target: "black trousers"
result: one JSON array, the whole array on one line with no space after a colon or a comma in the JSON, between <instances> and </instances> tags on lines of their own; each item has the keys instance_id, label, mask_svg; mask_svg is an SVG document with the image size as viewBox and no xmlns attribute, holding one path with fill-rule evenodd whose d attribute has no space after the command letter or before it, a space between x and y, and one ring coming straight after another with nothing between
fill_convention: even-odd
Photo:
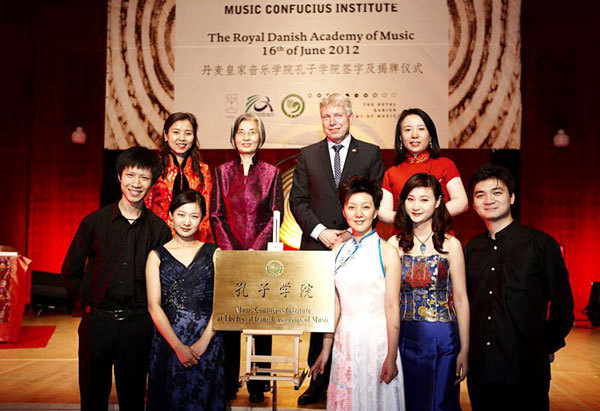
<instances>
[{"instance_id":1,"label":"black trousers","mask_svg":"<svg viewBox=\"0 0 600 411\"><path fill-rule=\"evenodd\" d=\"M82 410L107 410L109 397L112 386L112 370L114 366L116 388L120 410L144 410L144 403L153 323L149 314L144 314L119 321L113 319L101 318L92 313L85 313L79 326L79 381Z\"/></svg>"},{"instance_id":2,"label":"black trousers","mask_svg":"<svg viewBox=\"0 0 600 411\"><path fill-rule=\"evenodd\" d=\"M503 410L518 411L545 411L549 410L549 381L529 381L523 384L482 384L472 378L467 378L467 382L470 400L473 411L499 411Z\"/></svg>"},{"instance_id":3,"label":"black trousers","mask_svg":"<svg viewBox=\"0 0 600 411\"><path fill-rule=\"evenodd\" d=\"M311 333L310 342L307 361L310 368L313 366L320 354L323 346L323 333ZM315 385L317 389L322 391L327 390L328 385L329 381L331 364L331 354L324 369L323 374L318 375L317 378L312 378L310 385Z\"/></svg>"},{"instance_id":4,"label":"black trousers","mask_svg":"<svg viewBox=\"0 0 600 411\"><path fill-rule=\"evenodd\" d=\"M224 365L225 373L225 394L226 398L231 396L237 392L239 385L240 363L240 337L241 333L236 331L223 332L225 352L225 361ZM257 355L270 355L272 351L272 336L255 336L255 351ZM266 383L261 381L248 381L247 386L249 393L258 393L264 391ZM259 363L258 366L265 368L270 365L267 363Z\"/></svg>"}]
</instances>

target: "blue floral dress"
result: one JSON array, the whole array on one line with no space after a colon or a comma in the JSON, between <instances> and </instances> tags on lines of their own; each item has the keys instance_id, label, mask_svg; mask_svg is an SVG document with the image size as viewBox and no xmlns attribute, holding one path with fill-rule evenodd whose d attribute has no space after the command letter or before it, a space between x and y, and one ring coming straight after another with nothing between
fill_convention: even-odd
<instances>
[{"instance_id":1,"label":"blue floral dress","mask_svg":"<svg viewBox=\"0 0 600 411\"><path fill-rule=\"evenodd\" d=\"M223 364L224 353L221 334L217 332L213 337L207 349L196 366L185 368L179 361L175 353L159 332L155 328L152 342L150 359L147 410L223 410L225 406L223 384L224 377ZM215 244L205 244L198 252L188 267L177 260L162 246L156 249L160 259L161 305L175 333L184 344L191 345L200 338L208 323L212 312L214 281L214 269L212 257L217 247Z\"/></svg>"},{"instance_id":2,"label":"blue floral dress","mask_svg":"<svg viewBox=\"0 0 600 411\"><path fill-rule=\"evenodd\" d=\"M456 360L460 347L458 330L452 296L452 286L449 261L440 255L414 256L404 254L402 258L401 325L400 330L399 347L404 375L404 385L406 396L406 411L433 411L442 410L451 411L460 410L459 397L459 385L455 384Z\"/></svg>"}]
</instances>

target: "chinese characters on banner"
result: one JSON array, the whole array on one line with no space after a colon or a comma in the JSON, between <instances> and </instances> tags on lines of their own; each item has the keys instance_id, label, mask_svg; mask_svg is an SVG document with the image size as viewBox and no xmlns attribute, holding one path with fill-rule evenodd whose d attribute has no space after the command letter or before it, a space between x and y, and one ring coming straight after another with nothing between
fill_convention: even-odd
<instances>
[{"instance_id":1,"label":"chinese characters on banner","mask_svg":"<svg viewBox=\"0 0 600 411\"><path fill-rule=\"evenodd\" d=\"M175 42L175 110L192 111L200 118L211 118L199 128L201 148L230 148L226 137L234 118L245 112L252 112L264 118L269 136L264 148L294 148L313 143L322 138L318 106L321 99L333 92L348 94L353 102L354 119L351 131L357 138L377 144L382 148L393 148L395 122L401 110L410 107L423 107L435 120L442 146L447 146L448 112L448 9L445 1L422 2L416 1L366 3L358 2L331 3L317 0L310 3L250 3L246 1L206 2L179 0L177 4L177 20ZM385 113L374 111L383 106L388 109Z\"/></svg>"}]
</instances>

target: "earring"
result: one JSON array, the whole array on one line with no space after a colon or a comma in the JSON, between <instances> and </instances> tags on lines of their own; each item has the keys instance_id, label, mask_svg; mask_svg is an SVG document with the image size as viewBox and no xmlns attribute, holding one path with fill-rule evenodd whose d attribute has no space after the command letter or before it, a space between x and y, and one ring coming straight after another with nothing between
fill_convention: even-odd
<instances>
[{"instance_id":1,"label":"earring","mask_svg":"<svg viewBox=\"0 0 600 411\"><path fill-rule=\"evenodd\" d=\"M430 144L429 144L431 149L433 149L432 141L430 138Z\"/></svg>"},{"instance_id":2,"label":"earring","mask_svg":"<svg viewBox=\"0 0 600 411\"><path fill-rule=\"evenodd\" d=\"M399 146L399 147L402 152L403 148L402 139L401 141L400 139Z\"/></svg>"}]
</instances>

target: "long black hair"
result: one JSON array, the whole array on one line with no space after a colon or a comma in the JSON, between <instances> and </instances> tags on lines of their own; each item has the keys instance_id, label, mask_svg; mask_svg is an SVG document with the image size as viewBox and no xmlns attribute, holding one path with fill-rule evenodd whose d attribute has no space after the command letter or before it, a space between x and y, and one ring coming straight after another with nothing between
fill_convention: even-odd
<instances>
[{"instance_id":1,"label":"long black hair","mask_svg":"<svg viewBox=\"0 0 600 411\"><path fill-rule=\"evenodd\" d=\"M413 235L414 237L413 223L406 211L405 205L405 201L410 193L414 188L420 187L431 188L433 191L435 199L440 199L440 204L434 211L432 218L433 243L435 250L441 253L447 253L443 249L443 244L445 239L445 235L451 230L453 221L445 205L444 196L441 185L437 179L432 175L424 173L419 173L412 176L405 184L402 190L398 201L395 219L394 220L394 226L399 232L397 235L399 241L399 245L405 252L409 252L414 246Z\"/></svg>"},{"instance_id":2,"label":"long black hair","mask_svg":"<svg viewBox=\"0 0 600 411\"><path fill-rule=\"evenodd\" d=\"M166 177L167 170L170 160L170 149L166 137L171 126L177 121L186 120L191 123L193 130L194 138L192 144L192 146L188 152L191 158L193 171L199 178L202 183L204 180L200 168L201 157L197 143L197 132L198 126L196 118L192 113L182 112L174 112L165 121L163 128L163 141L161 153L161 158L163 169L162 176Z\"/></svg>"},{"instance_id":3,"label":"long black hair","mask_svg":"<svg viewBox=\"0 0 600 411\"><path fill-rule=\"evenodd\" d=\"M435 125L430 116L424 111L418 108L410 108L402 111L397 122L395 133L395 164L397 165L405 161L408 154L407 152L403 150L402 141L402 123L405 118L410 115L417 115L422 119L429 133L431 141L431 145L426 146L431 158L438 158L441 154L441 150Z\"/></svg>"}]
</instances>

